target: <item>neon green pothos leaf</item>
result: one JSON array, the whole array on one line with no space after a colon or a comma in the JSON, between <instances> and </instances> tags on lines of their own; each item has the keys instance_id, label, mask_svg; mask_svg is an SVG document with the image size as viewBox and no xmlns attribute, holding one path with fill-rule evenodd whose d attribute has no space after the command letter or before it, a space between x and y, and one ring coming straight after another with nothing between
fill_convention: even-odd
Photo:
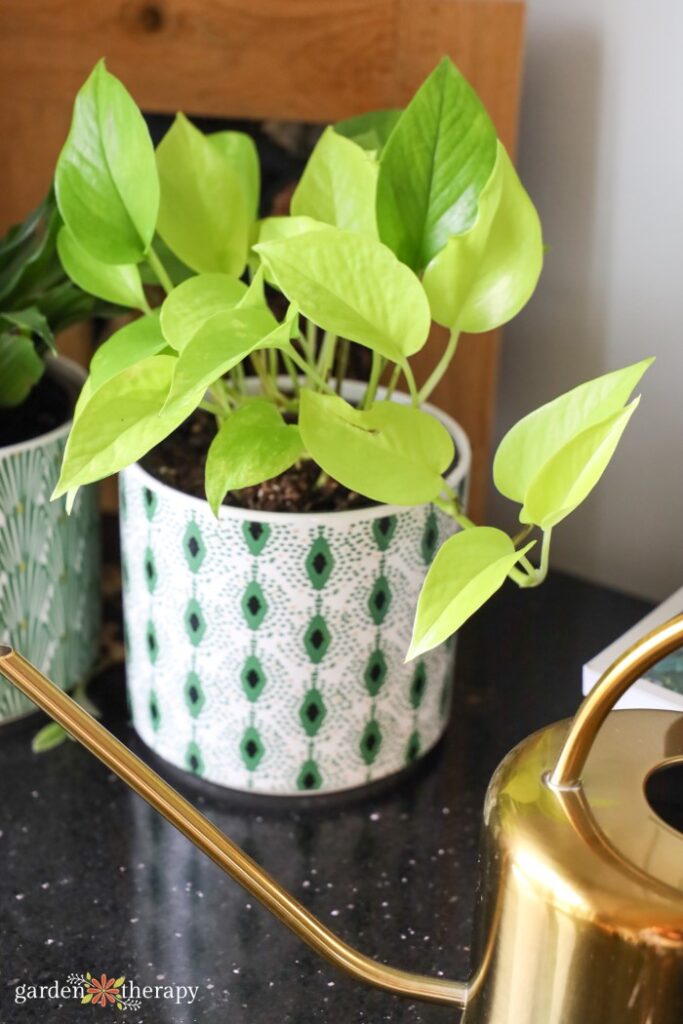
<instances>
[{"instance_id":1,"label":"neon green pothos leaf","mask_svg":"<svg viewBox=\"0 0 683 1024\"><path fill-rule=\"evenodd\" d=\"M120 81L106 70L104 62L100 60L76 97L70 132L58 160L55 176L55 193L62 218L80 245L95 257L105 263L122 264L136 263L143 257L152 239L159 206L159 185L152 144L146 124L137 106Z\"/></svg>"},{"instance_id":2,"label":"neon green pothos leaf","mask_svg":"<svg viewBox=\"0 0 683 1024\"><path fill-rule=\"evenodd\" d=\"M330 125L323 133L312 152L291 201L291 212L294 216L304 215L341 228L376 235L375 200L378 165L361 147L339 134Z\"/></svg>"},{"instance_id":3,"label":"neon green pothos leaf","mask_svg":"<svg viewBox=\"0 0 683 1024\"><path fill-rule=\"evenodd\" d=\"M499 589L518 560L532 547L533 542L517 552L508 534L491 527L475 527L458 532L447 540L437 552L426 576L418 602L411 644L406 660L411 660L435 647L452 634Z\"/></svg>"},{"instance_id":4,"label":"neon green pothos leaf","mask_svg":"<svg viewBox=\"0 0 683 1024\"><path fill-rule=\"evenodd\" d=\"M167 345L160 326L158 311L142 317L121 328L98 347L91 361L89 375L82 393L83 399L79 398L79 402L95 391L113 377L137 363L161 352Z\"/></svg>"},{"instance_id":5,"label":"neon green pothos leaf","mask_svg":"<svg viewBox=\"0 0 683 1024\"><path fill-rule=\"evenodd\" d=\"M478 96L449 59L444 58L419 89L393 129L382 153L377 188L377 219L379 236L409 267L421 271L443 247L451 236L467 230L474 223L479 195L490 177L496 160L496 131Z\"/></svg>"},{"instance_id":6,"label":"neon green pothos leaf","mask_svg":"<svg viewBox=\"0 0 683 1024\"><path fill-rule=\"evenodd\" d=\"M530 413L511 428L501 441L494 459L493 472L496 488L507 497L523 505L534 480L549 460L579 434L623 409L633 390L653 360L647 359L584 383Z\"/></svg>"},{"instance_id":7,"label":"neon green pothos leaf","mask_svg":"<svg viewBox=\"0 0 683 1024\"><path fill-rule=\"evenodd\" d=\"M213 273L195 275L172 290L163 303L161 309L161 328L169 344L179 352L186 346L200 327L218 313L230 311L247 295L247 287L242 281L225 274Z\"/></svg>"},{"instance_id":8,"label":"neon green pothos leaf","mask_svg":"<svg viewBox=\"0 0 683 1024\"><path fill-rule=\"evenodd\" d=\"M626 427L639 402L639 397L627 406L572 438L567 444L553 455L534 478L526 494L524 505L520 513L520 522L536 524L546 530L551 528L572 512L588 495L597 483L607 467Z\"/></svg>"},{"instance_id":9,"label":"neon green pothos leaf","mask_svg":"<svg viewBox=\"0 0 683 1024\"><path fill-rule=\"evenodd\" d=\"M369 236L325 226L316 231L277 241L258 244L255 249L285 295L298 305L304 315L325 330L359 343L398 363L422 348L430 330L430 310L424 290L416 275L400 262L388 248Z\"/></svg>"},{"instance_id":10,"label":"neon green pothos leaf","mask_svg":"<svg viewBox=\"0 0 683 1024\"><path fill-rule=\"evenodd\" d=\"M450 239L426 269L422 283L429 298L433 319L449 328L475 333L491 330L511 320L526 303L534 291L543 264L543 248L540 219L503 146L499 141L495 168L480 196L477 219L469 230Z\"/></svg>"},{"instance_id":11,"label":"neon green pothos leaf","mask_svg":"<svg viewBox=\"0 0 683 1024\"><path fill-rule=\"evenodd\" d=\"M78 405L64 455L60 478L53 494L54 498L85 484L104 478L135 462L172 432L199 404L203 396L203 389L186 396L167 411L163 410L177 360L175 356L159 354L135 363L107 381Z\"/></svg>"},{"instance_id":12,"label":"neon green pothos leaf","mask_svg":"<svg viewBox=\"0 0 683 1024\"><path fill-rule=\"evenodd\" d=\"M178 114L156 151L161 193L157 230L171 250L187 265L199 273L218 272L240 277L245 267L249 237L249 221L242 183L230 160L222 153L219 145L214 144L182 115Z\"/></svg>"},{"instance_id":13,"label":"neon green pothos leaf","mask_svg":"<svg viewBox=\"0 0 683 1024\"><path fill-rule=\"evenodd\" d=\"M269 402L254 398L229 416L222 424L209 449L206 462L205 481L207 499L216 516L226 494L230 491L258 484L283 472L296 462L304 450L298 426L285 424L276 408Z\"/></svg>"},{"instance_id":14,"label":"neon green pothos leaf","mask_svg":"<svg viewBox=\"0 0 683 1024\"><path fill-rule=\"evenodd\" d=\"M83 290L109 302L146 311L148 306L144 293L139 269L135 263L127 264L117 264L105 263L90 255L78 242L68 227L63 226L58 234L57 243L58 254L63 267L70 278Z\"/></svg>"},{"instance_id":15,"label":"neon green pothos leaf","mask_svg":"<svg viewBox=\"0 0 683 1024\"><path fill-rule=\"evenodd\" d=\"M248 133L232 130L227 130L214 133L210 133L207 137L209 141L231 165L238 176L244 196L248 220L253 222L257 218L260 196L260 166L258 154L253 138Z\"/></svg>"},{"instance_id":16,"label":"neon green pothos leaf","mask_svg":"<svg viewBox=\"0 0 683 1024\"><path fill-rule=\"evenodd\" d=\"M188 393L194 392L198 388L205 389L253 352L260 348L289 348L291 328L290 322L278 323L268 310L240 308L217 314L203 324L183 348L178 359L167 401L167 408L173 408L177 402L184 402Z\"/></svg>"},{"instance_id":17,"label":"neon green pothos leaf","mask_svg":"<svg viewBox=\"0 0 683 1024\"><path fill-rule=\"evenodd\" d=\"M453 440L440 422L427 413L413 407L389 401L376 402L368 411L357 410L339 397L319 394L305 389L301 391L299 420L302 438L309 453L328 474L346 487L379 502L402 505L415 505L435 499L442 487L442 475L454 458Z\"/></svg>"}]
</instances>

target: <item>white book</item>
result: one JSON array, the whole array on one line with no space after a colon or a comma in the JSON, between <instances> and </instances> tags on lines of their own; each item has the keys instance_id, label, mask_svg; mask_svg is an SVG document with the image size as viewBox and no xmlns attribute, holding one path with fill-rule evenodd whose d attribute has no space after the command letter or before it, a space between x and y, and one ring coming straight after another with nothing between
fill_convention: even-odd
<instances>
[{"instance_id":1,"label":"white book","mask_svg":"<svg viewBox=\"0 0 683 1024\"><path fill-rule=\"evenodd\" d=\"M647 672L647 676L637 681L617 704L616 708L645 708L671 710L683 712L683 647L663 659ZM584 694L589 692L606 669L626 650L650 631L683 611L683 586L618 639L583 666L582 688Z\"/></svg>"}]
</instances>

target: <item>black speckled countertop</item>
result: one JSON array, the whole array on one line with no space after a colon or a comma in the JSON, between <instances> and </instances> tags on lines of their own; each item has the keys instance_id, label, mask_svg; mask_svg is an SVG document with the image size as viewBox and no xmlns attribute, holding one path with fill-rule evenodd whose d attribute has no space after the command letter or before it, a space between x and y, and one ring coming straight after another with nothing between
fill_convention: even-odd
<instances>
[{"instance_id":1,"label":"black speckled countertop","mask_svg":"<svg viewBox=\"0 0 683 1024\"><path fill-rule=\"evenodd\" d=\"M38 718L0 735L1 1024L124 1022L128 1024L381 1024L441 1024L458 1018L451 1009L419 1004L354 984L318 958L81 748L70 742L41 757L30 753L30 739ZM482 800L489 777L502 756L524 736L552 720L572 714L580 698L580 666L646 612L646 603L555 573L541 589L523 594L508 586L461 632L453 717L446 739L411 775L365 797L323 798L307 802L254 802L214 789L178 784L218 825L343 937L382 960L410 970L450 977L466 976L477 873L477 848ZM168 999L146 999L134 1013L51 998L15 1003L18 985L45 985L87 971L132 979L140 986L198 985L195 1003L179 1005ZM126 725L121 672L110 671L93 686L106 723L145 758L152 759ZM180 776L163 767L161 772L177 784Z\"/></svg>"}]
</instances>

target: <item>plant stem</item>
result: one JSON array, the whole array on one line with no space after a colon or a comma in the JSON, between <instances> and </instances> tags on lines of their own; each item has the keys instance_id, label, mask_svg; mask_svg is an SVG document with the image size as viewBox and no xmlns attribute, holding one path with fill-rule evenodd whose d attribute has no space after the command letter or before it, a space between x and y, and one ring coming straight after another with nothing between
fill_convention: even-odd
<instances>
[{"instance_id":1,"label":"plant stem","mask_svg":"<svg viewBox=\"0 0 683 1024\"><path fill-rule=\"evenodd\" d=\"M407 385L411 396L413 406L418 407L420 403L420 397L417 388L413 372L407 359L406 360L402 367L406 380Z\"/></svg>"},{"instance_id":2,"label":"plant stem","mask_svg":"<svg viewBox=\"0 0 683 1024\"><path fill-rule=\"evenodd\" d=\"M302 370L305 375L323 391L328 394L334 394L334 390L322 379L315 368L309 365L303 357L292 347L288 357Z\"/></svg>"},{"instance_id":3,"label":"plant stem","mask_svg":"<svg viewBox=\"0 0 683 1024\"><path fill-rule=\"evenodd\" d=\"M425 402L442 378L448 367L455 353L459 338L459 331L453 329L450 334L449 340L439 361L421 388L418 395L419 403Z\"/></svg>"},{"instance_id":4,"label":"plant stem","mask_svg":"<svg viewBox=\"0 0 683 1024\"><path fill-rule=\"evenodd\" d=\"M552 528L543 531L543 535L539 568L535 568L528 559L524 558L520 559L520 563L524 570L523 574L518 568L509 574L521 588L533 588L538 586L543 583L547 576L549 567L549 558ZM518 579L517 573L523 578Z\"/></svg>"},{"instance_id":5,"label":"plant stem","mask_svg":"<svg viewBox=\"0 0 683 1024\"><path fill-rule=\"evenodd\" d=\"M336 393L341 396L342 387L347 371L349 359L349 348L350 342L346 339L341 339L340 343L337 349L337 357L335 371L335 377Z\"/></svg>"},{"instance_id":6,"label":"plant stem","mask_svg":"<svg viewBox=\"0 0 683 1024\"><path fill-rule=\"evenodd\" d=\"M372 362L370 375L368 384L360 407L365 410L369 409L375 398L379 381L385 365L386 360L373 350L372 355Z\"/></svg>"},{"instance_id":7,"label":"plant stem","mask_svg":"<svg viewBox=\"0 0 683 1024\"><path fill-rule=\"evenodd\" d=\"M174 286L161 260L151 245L150 246L147 256L147 262L157 277L157 279L167 295L173 290Z\"/></svg>"},{"instance_id":8,"label":"plant stem","mask_svg":"<svg viewBox=\"0 0 683 1024\"><path fill-rule=\"evenodd\" d=\"M338 336L330 332L325 332L319 354L317 368L320 375L323 379L327 380L331 366L333 365Z\"/></svg>"},{"instance_id":9,"label":"plant stem","mask_svg":"<svg viewBox=\"0 0 683 1024\"><path fill-rule=\"evenodd\" d=\"M289 354L283 351L282 356L285 367L292 382L293 392L294 398L298 397L300 389L299 377L294 364Z\"/></svg>"},{"instance_id":10,"label":"plant stem","mask_svg":"<svg viewBox=\"0 0 683 1024\"><path fill-rule=\"evenodd\" d=\"M301 338L302 344L306 353L307 360L311 363L315 362L316 356L315 346L317 335L317 328L311 319L307 319L306 324L305 331Z\"/></svg>"},{"instance_id":11,"label":"plant stem","mask_svg":"<svg viewBox=\"0 0 683 1024\"><path fill-rule=\"evenodd\" d=\"M401 372L401 368L400 364L396 364L394 367L389 380L385 397L385 400L390 400L397 386Z\"/></svg>"}]
</instances>

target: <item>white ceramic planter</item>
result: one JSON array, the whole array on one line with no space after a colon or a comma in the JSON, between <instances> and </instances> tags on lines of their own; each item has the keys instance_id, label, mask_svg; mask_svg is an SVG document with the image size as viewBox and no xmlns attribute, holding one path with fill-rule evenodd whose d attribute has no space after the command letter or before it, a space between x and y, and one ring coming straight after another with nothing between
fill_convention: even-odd
<instances>
[{"instance_id":1,"label":"white ceramic planter","mask_svg":"<svg viewBox=\"0 0 683 1024\"><path fill-rule=\"evenodd\" d=\"M292 514L259 512L223 506L217 521L206 502L171 489L136 464L121 473L120 485L127 675L133 722L141 738L164 759L207 780L233 789L284 795L337 791L360 786L397 772L428 751L440 738L447 722L454 662L454 642L444 645L410 665L404 665L419 590L435 550L456 528L451 520L433 507L378 506L346 512ZM471 450L465 434L452 419L431 408L455 439L459 459L447 481L465 497Z\"/></svg>"},{"instance_id":2,"label":"white ceramic planter","mask_svg":"<svg viewBox=\"0 0 683 1024\"><path fill-rule=\"evenodd\" d=\"M99 546L97 495L94 487L80 490L70 517L66 514L64 498L52 503L50 497L59 475L61 461L71 422L43 435L16 445L0 447L0 642L11 643L61 687L69 690L86 678L98 654L100 637ZM0 676L0 722L7 722L33 712L36 707ZM62 359L52 362L47 370L76 397L86 374L73 362Z\"/></svg>"}]
</instances>

